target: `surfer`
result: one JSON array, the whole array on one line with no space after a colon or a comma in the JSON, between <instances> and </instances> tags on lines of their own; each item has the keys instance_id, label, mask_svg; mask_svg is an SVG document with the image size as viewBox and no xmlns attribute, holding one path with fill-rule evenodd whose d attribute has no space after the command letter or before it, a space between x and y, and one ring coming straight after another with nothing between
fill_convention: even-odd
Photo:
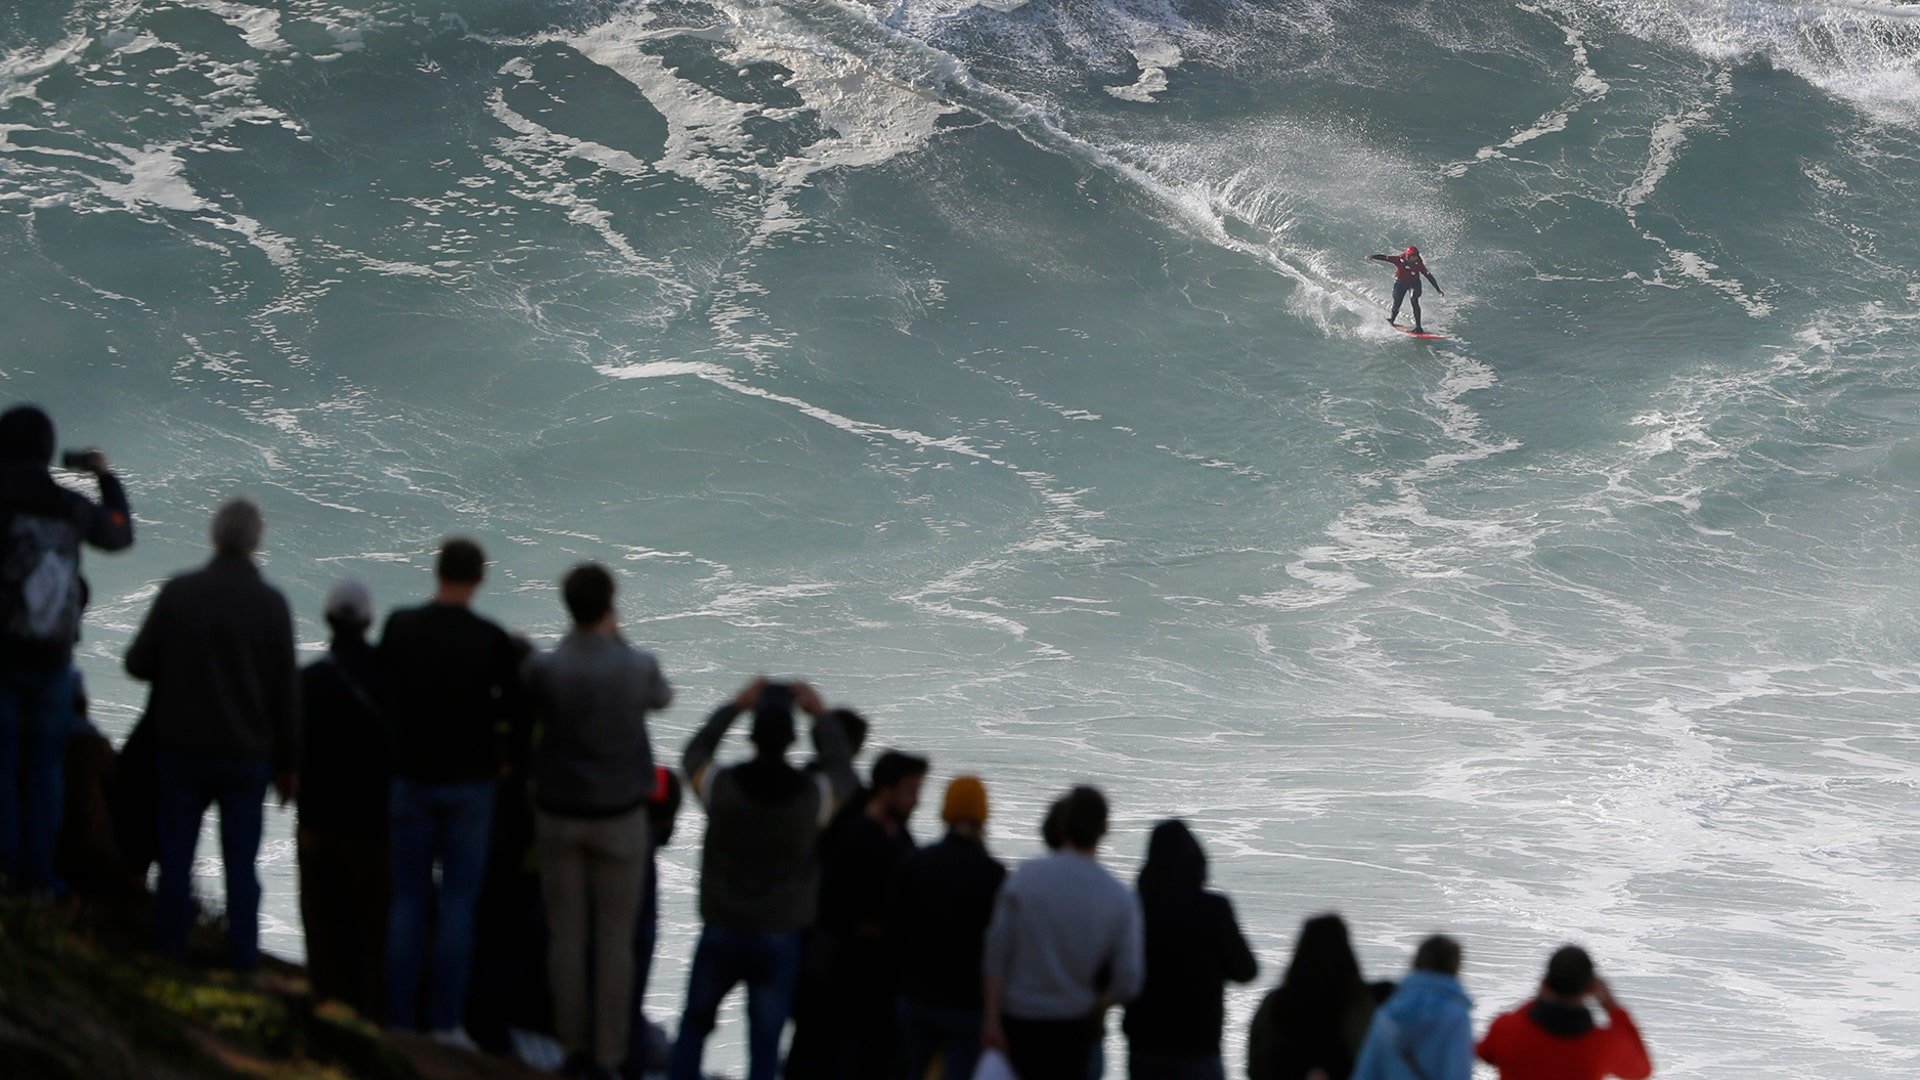
<instances>
[{"instance_id":1,"label":"surfer","mask_svg":"<svg viewBox=\"0 0 1920 1080\"><path fill-rule=\"evenodd\" d=\"M1410 245L1398 256L1375 254L1369 255L1368 259L1389 263L1396 269L1392 308L1389 317L1389 324L1396 324L1403 300L1411 293L1411 309L1415 322L1414 333L1424 333L1420 301L1422 292L1421 277L1432 284L1437 294L1444 297L1444 292L1421 258L1418 248Z\"/></svg>"}]
</instances>

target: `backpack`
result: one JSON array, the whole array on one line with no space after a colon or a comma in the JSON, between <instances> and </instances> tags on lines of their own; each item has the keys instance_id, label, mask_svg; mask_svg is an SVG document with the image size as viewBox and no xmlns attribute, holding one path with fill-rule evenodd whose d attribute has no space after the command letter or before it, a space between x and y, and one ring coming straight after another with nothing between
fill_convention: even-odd
<instances>
[{"instance_id":1,"label":"backpack","mask_svg":"<svg viewBox=\"0 0 1920 1080\"><path fill-rule=\"evenodd\" d=\"M0 515L0 637L33 647L68 650L78 639L88 591L80 572L81 524L73 519L7 512Z\"/></svg>"}]
</instances>

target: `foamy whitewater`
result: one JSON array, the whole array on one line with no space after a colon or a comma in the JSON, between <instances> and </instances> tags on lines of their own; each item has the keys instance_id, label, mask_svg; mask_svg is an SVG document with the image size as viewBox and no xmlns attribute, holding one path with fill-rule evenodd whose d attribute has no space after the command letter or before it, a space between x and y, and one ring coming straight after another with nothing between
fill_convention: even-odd
<instances>
[{"instance_id":1,"label":"foamy whitewater","mask_svg":"<svg viewBox=\"0 0 1920 1080\"><path fill-rule=\"evenodd\" d=\"M265 560L317 650L325 586L355 574L387 605L423 598L436 539L471 532L498 558L482 610L547 641L563 625L554 581L576 559L617 564L631 636L658 652L682 695L654 735L674 755L708 708L753 672L800 673L874 717L878 744L912 748L989 780L1000 854L1034 852L1040 808L1070 781L1099 781L1117 805L1111 862L1130 876L1155 819L1183 814L1201 834L1265 964L1258 986L1233 992L1229 1062L1302 917L1336 908L1350 919L1370 977L1393 977L1430 930L1462 937L1478 1026L1528 994L1548 950L1569 939L1590 945L1670 1077L1912 1077L1920 1067L1920 640L1913 550L1920 514L1920 7L1866 2L1219 0L686 0L656 3L361 0L44 0L0 16L0 398L48 405L67 445L103 445L126 473L142 531L133 553L88 561L97 600L82 658L104 727L124 735L144 699L117 663L159 580L202 559L205 515L231 489L261 496L271 521ZM666 928L650 1008L671 1023L692 953L698 809L664 859ZM1447 294L1425 300L1446 344L1403 339L1382 319L1391 277L1364 254L1420 244ZM300 955L290 811L271 811L265 856L269 948ZM737 1070L742 1027L730 1006L714 1063Z\"/></svg>"}]
</instances>

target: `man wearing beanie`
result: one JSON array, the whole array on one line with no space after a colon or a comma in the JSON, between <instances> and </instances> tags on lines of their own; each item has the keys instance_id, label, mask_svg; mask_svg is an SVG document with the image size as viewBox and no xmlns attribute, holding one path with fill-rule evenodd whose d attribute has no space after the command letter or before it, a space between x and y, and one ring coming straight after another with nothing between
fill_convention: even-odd
<instances>
[{"instance_id":1,"label":"man wearing beanie","mask_svg":"<svg viewBox=\"0 0 1920 1080\"><path fill-rule=\"evenodd\" d=\"M700 1080L705 1040L714 1028L720 1003L741 982L748 986L750 1080L773 1080L778 1070L780 1039L791 1009L801 960L800 931L814 921L818 888L818 850L822 831L856 786L846 732L809 686L758 679L714 712L686 749L682 763L690 788L709 815L701 859L700 912L704 926L691 969L684 1013L671 1063L672 1080ZM796 704L817 719L811 734L822 766L817 772L795 769L785 758L796 734L793 710ZM745 763L722 767L713 762L719 745L741 714L751 712L755 757Z\"/></svg>"},{"instance_id":2,"label":"man wearing beanie","mask_svg":"<svg viewBox=\"0 0 1920 1080\"><path fill-rule=\"evenodd\" d=\"M133 544L133 525L126 494L100 451L87 451L71 463L98 479L101 501L97 503L56 483L50 471L56 444L53 420L40 408L22 404L0 414L0 893L50 894L55 888L55 852L63 808L63 763L67 738L74 725L78 678L72 659L87 596L79 568L83 544L115 552Z\"/></svg>"},{"instance_id":3,"label":"man wearing beanie","mask_svg":"<svg viewBox=\"0 0 1920 1080\"><path fill-rule=\"evenodd\" d=\"M894 877L888 898L887 931L901 970L901 1037L910 1077L924 1076L931 1060L942 1060L944 1077L972 1077L978 1057L983 1023L982 980L984 937L1006 869L987 852L984 841L989 799L980 778L961 775L948 784L941 813L948 831L940 842L904 856Z\"/></svg>"},{"instance_id":4,"label":"man wearing beanie","mask_svg":"<svg viewBox=\"0 0 1920 1080\"><path fill-rule=\"evenodd\" d=\"M372 596L362 582L343 579L327 592L324 615L331 636L328 653L303 669L300 678L302 728L297 839L301 911L306 937L310 983L317 1000L344 1002L369 1019L381 1016L391 878L388 820L391 780L388 731L374 649L366 638L375 616Z\"/></svg>"}]
</instances>

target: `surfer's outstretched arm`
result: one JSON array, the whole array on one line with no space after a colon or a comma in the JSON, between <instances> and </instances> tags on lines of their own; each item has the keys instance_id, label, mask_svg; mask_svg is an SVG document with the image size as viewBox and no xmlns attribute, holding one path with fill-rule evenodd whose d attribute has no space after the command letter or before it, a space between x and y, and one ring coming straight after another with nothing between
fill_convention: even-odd
<instances>
[{"instance_id":1,"label":"surfer's outstretched arm","mask_svg":"<svg viewBox=\"0 0 1920 1080\"><path fill-rule=\"evenodd\" d=\"M1370 261L1392 262L1391 257L1383 254L1369 254L1366 258Z\"/></svg>"},{"instance_id":2,"label":"surfer's outstretched arm","mask_svg":"<svg viewBox=\"0 0 1920 1080\"><path fill-rule=\"evenodd\" d=\"M1431 273L1423 268L1422 273L1425 278L1433 287L1438 295L1444 295L1444 290L1439 286L1437 281Z\"/></svg>"}]
</instances>

